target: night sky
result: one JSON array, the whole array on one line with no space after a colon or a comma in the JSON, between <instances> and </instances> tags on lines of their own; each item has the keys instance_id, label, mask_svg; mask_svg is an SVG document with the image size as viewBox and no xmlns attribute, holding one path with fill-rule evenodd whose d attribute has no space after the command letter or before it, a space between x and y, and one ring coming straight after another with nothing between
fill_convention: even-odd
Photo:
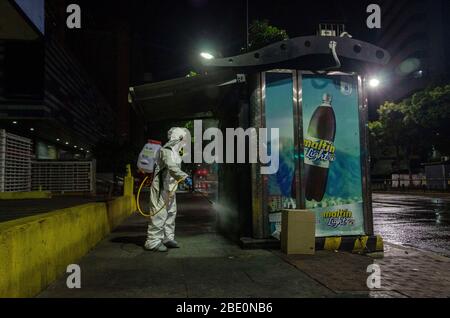
<instances>
[{"instance_id":1,"label":"night sky","mask_svg":"<svg viewBox=\"0 0 450 318\"><path fill-rule=\"evenodd\" d=\"M198 59L198 53L206 49L222 56L229 56L239 54L240 48L244 47L246 42L246 0L155 0L151 1L135 1L132 6L131 13L134 39L142 46L142 56L146 72L152 73L154 80L162 80L186 75L189 71L195 69L195 63ZM291 38L304 35L310 35L315 33L319 22L340 22L345 23L349 32L357 38L363 40L371 40L375 32L367 29L365 25L367 15L365 11L367 6L371 1L360 1L348 0L344 1L330 0L312 2L281 0L276 1L260 0L249 0L249 20L260 19L268 19L271 24L286 30Z\"/></svg>"}]
</instances>

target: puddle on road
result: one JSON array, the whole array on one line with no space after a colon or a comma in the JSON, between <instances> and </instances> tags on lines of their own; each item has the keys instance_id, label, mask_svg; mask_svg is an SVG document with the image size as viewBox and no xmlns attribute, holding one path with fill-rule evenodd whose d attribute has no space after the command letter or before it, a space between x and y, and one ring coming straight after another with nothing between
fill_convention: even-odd
<instances>
[{"instance_id":1,"label":"puddle on road","mask_svg":"<svg viewBox=\"0 0 450 318\"><path fill-rule=\"evenodd\" d=\"M374 197L376 202L373 206L375 232L382 235L385 240L394 244L407 245L432 251L442 254L450 255L450 245L448 244L450 236L450 199L445 199L433 198L424 196L390 195L382 195L378 194Z\"/></svg>"}]
</instances>

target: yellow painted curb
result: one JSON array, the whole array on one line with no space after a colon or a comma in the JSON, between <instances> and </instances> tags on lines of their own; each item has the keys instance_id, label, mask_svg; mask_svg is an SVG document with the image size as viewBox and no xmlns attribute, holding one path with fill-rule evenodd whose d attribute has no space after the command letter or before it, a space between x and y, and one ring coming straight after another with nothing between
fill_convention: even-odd
<instances>
[{"instance_id":1,"label":"yellow painted curb","mask_svg":"<svg viewBox=\"0 0 450 318\"><path fill-rule=\"evenodd\" d=\"M133 196L124 196L108 202L91 203L6 222L0 223L0 298L11 297L32 297L36 295L65 273L68 265L76 263L82 257L124 220L133 213Z\"/></svg>"},{"instance_id":2,"label":"yellow painted curb","mask_svg":"<svg viewBox=\"0 0 450 318\"><path fill-rule=\"evenodd\" d=\"M361 236L346 236L336 237L316 238L316 250L342 251L346 251L356 253L364 253L383 252L384 248L383 240L381 236L370 236L365 235Z\"/></svg>"},{"instance_id":3,"label":"yellow painted curb","mask_svg":"<svg viewBox=\"0 0 450 318\"><path fill-rule=\"evenodd\" d=\"M324 250L338 250L341 244L342 238L340 237L327 237L325 240Z\"/></svg>"},{"instance_id":4,"label":"yellow painted curb","mask_svg":"<svg viewBox=\"0 0 450 318\"><path fill-rule=\"evenodd\" d=\"M354 253L360 252L364 252L367 248L367 246L368 236L362 236L356 239L355 240L353 250Z\"/></svg>"},{"instance_id":5,"label":"yellow painted curb","mask_svg":"<svg viewBox=\"0 0 450 318\"><path fill-rule=\"evenodd\" d=\"M379 235L377 235L376 238L376 250L379 251L383 251L384 249L384 243L383 238Z\"/></svg>"},{"instance_id":6,"label":"yellow painted curb","mask_svg":"<svg viewBox=\"0 0 450 318\"><path fill-rule=\"evenodd\" d=\"M34 191L30 192L0 192L0 200L16 200L35 199L47 199L52 197L52 196L51 192L47 191Z\"/></svg>"}]
</instances>

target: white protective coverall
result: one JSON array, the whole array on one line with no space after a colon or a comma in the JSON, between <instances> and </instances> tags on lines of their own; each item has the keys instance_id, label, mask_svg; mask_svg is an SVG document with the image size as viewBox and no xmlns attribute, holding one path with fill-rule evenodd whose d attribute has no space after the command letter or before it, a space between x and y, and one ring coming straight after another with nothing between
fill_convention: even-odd
<instances>
[{"instance_id":1,"label":"white protective coverall","mask_svg":"<svg viewBox=\"0 0 450 318\"><path fill-rule=\"evenodd\" d=\"M157 160L157 165L154 174L155 176L150 189L150 211L153 213L159 211L156 215L152 216L148 226L147 235L147 240L144 246L148 249L154 249L159 246L175 239L175 222L177 210L175 193L178 183L187 178L189 175L181 170L181 165L182 159L179 153L186 143L186 131L182 128L175 127L169 130L168 136L169 140L160 150Z\"/></svg>"}]
</instances>

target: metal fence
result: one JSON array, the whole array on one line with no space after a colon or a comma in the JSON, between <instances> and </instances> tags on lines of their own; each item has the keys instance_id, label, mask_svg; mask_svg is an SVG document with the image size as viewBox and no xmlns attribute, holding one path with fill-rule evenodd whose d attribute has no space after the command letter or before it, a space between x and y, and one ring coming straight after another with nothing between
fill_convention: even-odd
<instances>
[{"instance_id":1,"label":"metal fence","mask_svg":"<svg viewBox=\"0 0 450 318\"><path fill-rule=\"evenodd\" d=\"M32 140L9 133L4 130L0 130L0 192L8 192L31 191L31 166Z\"/></svg>"},{"instance_id":2,"label":"metal fence","mask_svg":"<svg viewBox=\"0 0 450 318\"><path fill-rule=\"evenodd\" d=\"M382 190L380 191L389 190L401 190L405 189L426 190L446 190L450 189L450 178L427 178L415 178L411 179L407 178L376 179L371 179L371 186L372 190Z\"/></svg>"},{"instance_id":3,"label":"metal fence","mask_svg":"<svg viewBox=\"0 0 450 318\"><path fill-rule=\"evenodd\" d=\"M78 193L85 192L94 193L95 191L95 161L34 161L32 164L32 190L40 190L61 193Z\"/></svg>"}]
</instances>

